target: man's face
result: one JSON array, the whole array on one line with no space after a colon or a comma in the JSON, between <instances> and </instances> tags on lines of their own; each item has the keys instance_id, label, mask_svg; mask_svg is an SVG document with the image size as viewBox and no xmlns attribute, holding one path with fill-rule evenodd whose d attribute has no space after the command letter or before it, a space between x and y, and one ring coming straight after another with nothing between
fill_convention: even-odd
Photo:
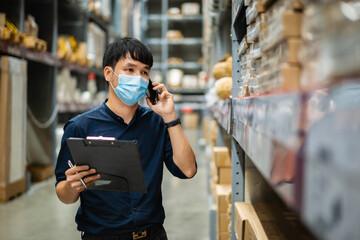
<instances>
[{"instance_id":1,"label":"man's face","mask_svg":"<svg viewBox=\"0 0 360 240\"><path fill-rule=\"evenodd\" d=\"M117 75L122 74L141 76L147 79L149 79L150 71L150 67L147 65L139 61L133 60L129 54L127 57L119 60L116 65L114 71Z\"/></svg>"}]
</instances>

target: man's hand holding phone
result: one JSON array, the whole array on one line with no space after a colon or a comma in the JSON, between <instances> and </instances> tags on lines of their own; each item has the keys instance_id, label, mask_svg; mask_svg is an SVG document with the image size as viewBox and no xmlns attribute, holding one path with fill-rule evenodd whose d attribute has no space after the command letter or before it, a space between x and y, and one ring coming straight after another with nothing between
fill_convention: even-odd
<instances>
[{"instance_id":1,"label":"man's hand holding phone","mask_svg":"<svg viewBox=\"0 0 360 240\"><path fill-rule=\"evenodd\" d=\"M173 95L168 92L164 84L154 83L152 83L153 87L152 89L155 91L159 91L160 93L161 94L157 94L157 101L155 105L153 105L148 96L146 99L148 105L153 111L161 116L165 122L169 122L174 120L178 118L177 117L175 110L174 105Z\"/></svg>"},{"instance_id":2,"label":"man's hand holding phone","mask_svg":"<svg viewBox=\"0 0 360 240\"><path fill-rule=\"evenodd\" d=\"M157 103L159 94L162 93L158 90L155 90L153 89L155 85L153 85L153 83L150 78L149 80L148 89L146 93L146 95L149 99L152 105L155 105Z\"/></svg>"}]
</instances>

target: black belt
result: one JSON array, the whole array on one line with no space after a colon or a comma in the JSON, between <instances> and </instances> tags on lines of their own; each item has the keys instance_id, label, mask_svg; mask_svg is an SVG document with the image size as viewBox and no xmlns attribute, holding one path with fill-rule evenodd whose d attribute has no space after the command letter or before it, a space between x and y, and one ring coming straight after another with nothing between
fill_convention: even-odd
<instances>
[{"instance_id":1,"label":"black belt","mask_svg":"<svg viewBox=\"0 0 360 240\"><path fill-rule=\"evenodd\" d=\"M142 231L136 232L131 232L118 234L112 235L103 234L99 235L96 234L92 234L84 232L83 235L85 238L96 239L101 240L99 239L108 240L118 240L133 239L133 240L145 238L146 237L162 228L162 226L154 226L152 227L151 227Z\"/></svg>"}]
</instances>

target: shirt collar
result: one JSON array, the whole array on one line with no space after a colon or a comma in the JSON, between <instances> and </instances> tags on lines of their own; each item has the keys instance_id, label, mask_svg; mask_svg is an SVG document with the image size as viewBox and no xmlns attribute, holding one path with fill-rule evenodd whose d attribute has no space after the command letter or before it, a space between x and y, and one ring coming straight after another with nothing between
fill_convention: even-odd
<instances>
[{"instance_id":1,"label":"shirt collar","mask_svg":"<svg viewBox=\"0 0 360 240\"><path fill-rule=\"evenodd\" d=\"M142 108L139 104L134 115L132 119L129 124L127 124L125 123L123 118L114 113L106 104L106 101L107 103L108 99L106 99L103 104L103 106L105 110L112 118L121 123L129 126L133 124L136 120L138 118L141 116L143 111L143 106Z\"/></svg>"}]
</instances>

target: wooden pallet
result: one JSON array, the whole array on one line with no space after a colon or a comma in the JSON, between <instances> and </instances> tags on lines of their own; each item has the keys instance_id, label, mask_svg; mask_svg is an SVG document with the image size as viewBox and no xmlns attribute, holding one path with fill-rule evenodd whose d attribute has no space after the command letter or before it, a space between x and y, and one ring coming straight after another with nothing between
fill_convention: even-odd
<instances>
[{"instance_id":1,"label":"wooden pallet","mask_svg":"<svg viewBox=\"0 0 360 240\"><path fill-rule=\"evenodd\" d=\"M4 27L0 27L0 39L3 40L9 40L11 36L11 32L8 28Z\"/></svg>"},{"instance_id":2,"label":"wooden pallet","mask_svg":"<svg viewBox=\"0 0 360 240\"><path fill-rule=\"evenodd\" d=\"M52 166L30 166L29 165L28 170L31 174L31 181L34 182L40 182L45 180L53 176L54 174L54 167Z\"/></svg>"},{"instance_id":3,"label":"wooden pallet","mask_svg":"<svg viewBox=\"0 0 360 240\"><path fill-rule=\"evenodd\" d=\"M25 176L24 178L20 180L10 184L6 184L5 186L0 186L0 203L5 203L17 197L26 192L26 181Z\"/></svg>"},{"instance_id":4,"label":"wooden pallet","mask_svg":"<svg viewBox=\"0 0 360 240\"><path fill-rule=\"evenodd\" d=\"M38 51L46 51L47 49L47 45L46 41L39 39L33 36L25 36L23 42L23 43L27 48L34 49Z\"/></svg>"}]
</instances>

